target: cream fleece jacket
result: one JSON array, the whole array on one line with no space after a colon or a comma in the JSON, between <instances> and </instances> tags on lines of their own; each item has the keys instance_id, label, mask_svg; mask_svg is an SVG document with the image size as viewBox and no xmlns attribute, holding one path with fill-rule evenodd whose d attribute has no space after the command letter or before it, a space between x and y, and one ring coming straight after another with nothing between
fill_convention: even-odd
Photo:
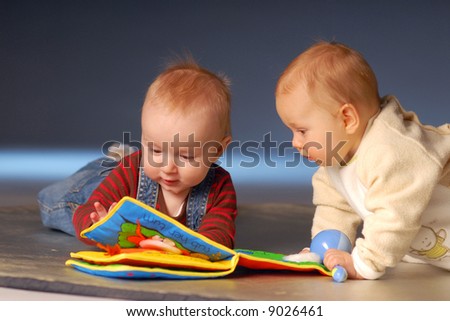
<instances>
[{"instance_id":1,"label":"cream fleece jacket","mask_svg":"<svg viewBox=\"0 0 450 321\"><path fill-rule=\"evenodd\" d=\"M419 230L430 228L436 236L440 236L438 248L429 263L450 269L450 240L446 240L446 234L450 235L450 123L437 127L427 126L420 123L416 114L404 111L395 97L388 96L383 99L381 110L370 122L355 156L347 166L339 167L320 167L313 177L314 194L313 199L316 209L312 229L312 236L325 229L338 229L345 233L355 244L352 255L357 272L367 279L377 279L383 275L387 267L393 267L407 254L426 259L431 250L422 244L423 240L414 240L420 235ZM356 240L358 226L363 222L362 237Z\"/></svg>"}]
</instances>

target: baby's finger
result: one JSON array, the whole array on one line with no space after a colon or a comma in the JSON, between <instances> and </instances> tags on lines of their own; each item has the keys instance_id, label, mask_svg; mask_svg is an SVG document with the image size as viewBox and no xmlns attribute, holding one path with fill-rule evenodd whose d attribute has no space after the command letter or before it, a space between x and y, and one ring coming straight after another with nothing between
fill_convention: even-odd
<instances>
[{"instance_id":1,"label":"baby's finger","mask_svg":"<svg viewBox=\"0 0 450 321\"><path fill-rule=\"evenodd\" d=\"M108 211L108 213L114 208L117 203L118 202L113 202L110 207Z\"/></svg>"},{"instance_id":2,"label":"baby's finger","mask_svg":"<svg viewBox=\"0 0 450 321\"><path fill-rule=\"evenodd\" d=\"M104 206L99 202L95 202L94 205L96 211L100 218L102 218L106 216L107 214L107 212Z\"/></svg>"},{"instance_id":3,"label":"baby's finger","mask_svg":"<svg viewBox=\"0 0 450 321\"><path fill-rule=\"evenodd\" d=\"M94 223L98 222L100 219L99 214L98 216L97 212L92 212L90 215L91 221Z\"/></svg>"},{"instance_id":4,"label":"baby's finger","mask_svg":"<svg viewBox=\"0 0 450 321\"><path fill-rule=\"evenodd\" d=\"M342 265L345 261L341 254L337 251L333 249L330 249L326 251L324 257L324 265L328 267L328 268L332 268L337 265Z\"/></svg>"}]
</instances>

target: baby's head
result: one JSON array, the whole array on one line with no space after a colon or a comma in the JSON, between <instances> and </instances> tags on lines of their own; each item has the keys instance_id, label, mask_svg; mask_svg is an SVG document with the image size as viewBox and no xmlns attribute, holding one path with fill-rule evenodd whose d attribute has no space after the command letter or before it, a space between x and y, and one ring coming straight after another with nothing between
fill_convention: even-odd
<instances>
[{"instance_id":1,"label":"baby's head","mask_svg":"<svg viewBox=\"0 0 450 321\"><path fill-rule=\"evenodd\" d=\"M223 76L219 76L201 67L191 59L188 59L171 65L155 79L148 89L142 109L142 144L144 160L144 172L151 178L159 183L163 188L180 191L185 191L201 182L204 178L211 164L219 158L231 139L230 112L230 104L231 98L228 80Z\"/></svg>"},{"instance_id":2,"label":"baby's head","mask_svg":"<svg viewBox=\"0 0 450 321\"><path fill-rule=\"evenodd\" d=\"M302 53L291 62L282 74L277 84L276 91L277 97L288 94L295 90L299 84L305 86L310 96L318 105L328 108L331 112L335 111L341 106L347 103L352 104L360 110L378 108L380 101L376 77L371 67L360 53L342 44L325 42L318 42Z\"/></svg>"},{"instance_id":3,"label":"baby's head","mask_svg":"<svg viewBox=\"0 0 450 321\"><path fill-rule=\"evenodd\" d=\"M377 81L373 71L361 54L346 46L338 43L319 42L295 58L288 66L279 78L275 92L277 110L282 120L294 132L293 145L304 154L308 154L311 159L323 165L330 165L332 160L329 155L320 155L314 151L322 148L322 153L325 152L327 143L333 143L332 149L342 141L346 143L340 149L340 155L331 155L337 159L338 163L345 163L355 152L369 120L379 110L380 102L378 91ZM304 135L296 135L296 132L309 133L309 138ZM326 132L332 133L334 137L325 137ZM309 151L303 146L308 143Z\"/></svg>"},{"instance_id":4,"label":"baby's head","mask_svg":"<svg viewBox=\"0 0 450 321\"><path fill-rule=\"evenodd\" d=\"M188 59L172 62L165 71L158 75L149 88L146 95L143 107L143 121L145 121L144 116L147 112L152 113L160 109L168 113L174 113L183 116L195 113L204 115L217 125L217 130L222 136L231 135L230 113L231 99L229 80L223 75L217 75L200 66L191 58L186 58Z\"/></svg>"}]
</instances>

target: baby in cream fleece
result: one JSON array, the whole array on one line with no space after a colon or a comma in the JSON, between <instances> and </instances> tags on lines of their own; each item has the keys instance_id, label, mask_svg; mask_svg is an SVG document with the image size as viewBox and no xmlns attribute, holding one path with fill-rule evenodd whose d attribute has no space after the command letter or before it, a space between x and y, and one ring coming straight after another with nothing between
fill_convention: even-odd
<instances>
[{"instance_id":1,"label":"baby in cream fleece","mask_svg":"<svg viewBox=\"0 0 450 321\"><path fill-rule=\"evenodd\" d=\"M450 270L450 124L435 127L422 125L414 113L405 111L394 96L379 97L376 77L371 68L361 54L343 44L319 42L301 54L291 62L279 79L276 90L276 107L281 120L293 133L292 145L304 156L320 165L313 177L314 194L313 199L316 209L312 227L312 237L324 229L336 229L345 233L355 245L351 254L337 250L327 250L323 263L330 269L339 264L346 269L350 279L376 279L381 277L388 267L393 267L403 259L416 262L424 262ZM358 227L363 224L362 235L357 235Z\"/></svg>"}]
</instances>

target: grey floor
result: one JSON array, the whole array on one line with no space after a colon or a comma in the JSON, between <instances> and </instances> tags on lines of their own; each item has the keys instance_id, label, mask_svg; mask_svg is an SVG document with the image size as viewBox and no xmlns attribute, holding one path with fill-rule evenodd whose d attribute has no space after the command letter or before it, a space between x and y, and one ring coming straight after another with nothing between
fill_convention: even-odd
<instances>
[{"instance_id":1,"label":"grey floor","mask_svg":"<svg viewBox=\"0 0 450 321\"><path fill-rule=\"evenodd\" d=\"M0 182L0 207L30 206L36 203L36 193L44 186L52 182L50 181L14 181L8 180ZM93 299L98 300L102 298L72 295L50 292L32 291L14 288L0 287L0 300L12 300L16 301L25 300L50 300L54 301L79 300L89 300Z\"/></svg>"},{"instance_id":2,"label":"grey floor","mask_svg":"<svg viewBox=\"0 0 450 321\"><path fill-rule=\"evenodd\" d=\"M330 278L315 274L266 271L242 271L220 279L185 281L162 280L157 281L145 280L141 282L110 279L87 275L64 266L64 262L70 251L82 250L82 246L75 239L54 231L47 230L39 224L37 213L32 218L33 224L24 225L24 234L30 234L25 241L40 248L43 260L37 260L29 255L26 249L9 244L6 238L12 233L6 220L1 227L0 245L0 262L11 263L0 266L2 282L0 290L0 300L112 300L116 299L161 300L260 300L264 301L327 300L450 300L450 273L425 265L401 263L394 269L390 270L382 279L374 281L359 281L349 280L343 283L335 283ZM302 189L291 187L279 187L276 192L259 187L237 187L241 197L240 214L236 239L237 247L271 251L289 254L294 252L309 241L308 232L313 210L310 203L310 189L306 187ZM33 208L37 191L49 182L0 182L0 208ZM30 275L35 275L34 280L30 279ZM16 259L13 253L18 253Z\"/></svg>"},{"instance_id":3,"label":"grey floor","mask_svg":"<svg viewBox=\"0 0 450 321\"><path fill-rule=\"evenodd\" d=\"M258 204L261 199L265 202L276 203L281 201L291 204L309 204L311 199L311 188L308 186L281 186L274 189L270 187L252 186L235 186L240 197L240 203L247 204ZM17 180L19 181L8 180L0 181L0 208L4 207L8 208L17 207L27 207L36 205L36 195L40 189L54 182L50 180ZM36 291L37 290L27 290L9 287L0 287L0 300L36 300L69 301L104 300L115 300L112 298L108 298L96 296L90 296L61 293ZM258 245L257 237L253 237L255 241L248 244L250 248Z\"/></svg>"}]
</instances>

